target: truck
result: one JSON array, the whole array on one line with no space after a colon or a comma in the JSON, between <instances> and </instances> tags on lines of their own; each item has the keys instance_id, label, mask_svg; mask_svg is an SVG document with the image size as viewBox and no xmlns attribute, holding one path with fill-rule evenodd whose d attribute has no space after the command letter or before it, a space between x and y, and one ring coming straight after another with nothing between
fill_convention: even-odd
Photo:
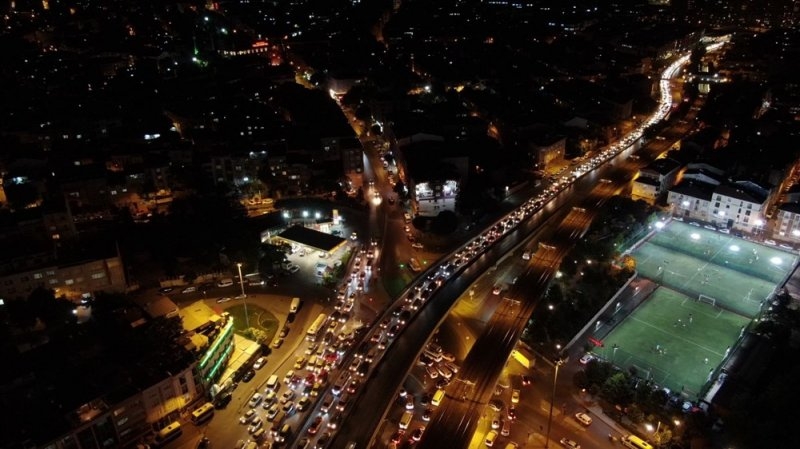
<instances>
[{"instance_id":1,"label":"truck","mask_svg":"<svg viewBox=\"0 0 800 449\"><path fill-rule=\"evenodd\" d=\"M295 313L298 311L301 304L301 301L299 297L293 297L291 303L289 312L291 313Z\"/></svg>"}]
</instances>

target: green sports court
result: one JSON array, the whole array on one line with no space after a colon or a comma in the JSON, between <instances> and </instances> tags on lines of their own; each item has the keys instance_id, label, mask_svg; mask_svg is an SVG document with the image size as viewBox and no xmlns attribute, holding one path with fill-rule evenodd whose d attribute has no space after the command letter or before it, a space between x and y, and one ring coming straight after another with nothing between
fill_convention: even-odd
<instances>
[{"instance_id":1,"label":"green sports court","mask_svg":"<svg viewBox=\"0 0 800 449\"><path fill-rule=\"evenodd\" d=\"M726 349L737 340L743 327L749 323L749 318L715 307L662 286L659 288L605 338L603 348L597 348L596 352L615 364L625 368L634 367L640 377L652 379L658 385L689 394L699 394L708 377L709 370L717 367L726 355Z\"/></svg>"},{"instance_id":2,"label":"green sports court","mask_svg":"<svg viewBox=\"0 0 800 449\"><path fill-rule=\"evenodd\" d=\"M651 379L659 385L689 394L700 394L709 377L709 372L715 370L738 340L743 330L759 312L763 302L792 271L798 258L792 253L714 231L676 221L672 221L651 235L632 250L639 276L653 281L659 287L605 337L604 347L595 351L622 368L634 367L640 377Z\"/></svg>"}]
</instances>

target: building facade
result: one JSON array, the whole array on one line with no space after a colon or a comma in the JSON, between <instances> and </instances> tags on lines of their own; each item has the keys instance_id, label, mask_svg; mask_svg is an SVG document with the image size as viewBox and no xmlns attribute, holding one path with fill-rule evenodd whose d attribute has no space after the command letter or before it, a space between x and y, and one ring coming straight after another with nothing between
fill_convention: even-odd
<instances>
[{"instance_id":1,"label":"building facade","mask_svg":"<svg viewBox=\"0 0 800 449\"><path fill-rule=\"evenodd\" d=\"M68 415L68 420L75 426L69 432L42 446L43 449L77 449L130 448L147 441L153 430L177 419L181 411L194 402L202 392L195 381L193 364L182 371L159 382L143 390L118 401L108 398L99 398L80 407Z\"/></svg>"},{"instance_id":2,"label":"building facade","mask_svg":"<svg viewBox=\"0 0 800 449\"><path fill-rule=\"evenodd\" d=\"M640 170L638 178L634 181L632 191L632 197L638 199L643 199L649 202L653 203L664 193L676 183L680 170L680 163L671 159L657 159L645 167Z\"/></svg>"},{"instance_id":3,"label":"building facade","mask_svg":"<svg viewBox=\"0 0 800 449\"><path fill-rule=\"evenodd\" d=\"M13 261L8 262L12 265L0 266L0 273L4 272L8 273L0 277L0 298L13 299L26 299L34 289L41 287L55 290L56 297L65 296L70 299L79 298L82 294L100 291L111 292L124 292L127 287L123 263L119 255L108 257L61 264L54 261L50 263L44 263L34 267L22 267L14 269Z\"/></svg>"},{"instance_id":4,"label":"building facade","mask_svg":"<svg viewBox=\"0 0 800 449\"><path fill-rule=\"evenodd\" d=\"M721 229L735 230L748 233L758 232L764 228L766 221L765 213L768 202L769 192L761 187L745 182L713 185L689 181L680 184L670 189L667 199L668 204L671 208L674 217L686 220L694 220L711 224Z\"/></svg>"}]
</instances>

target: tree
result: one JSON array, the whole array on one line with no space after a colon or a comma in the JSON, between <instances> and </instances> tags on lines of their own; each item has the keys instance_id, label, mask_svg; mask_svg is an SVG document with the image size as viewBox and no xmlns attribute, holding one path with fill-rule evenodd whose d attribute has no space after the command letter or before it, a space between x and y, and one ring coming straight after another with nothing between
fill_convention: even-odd
<instances>
[{"instance_id":1,"label":"tree","mask_svg":"<svg viewBox=\"0 0 800 449\"><path fill-rule=\"evenodd\" d=\"M449 234L455 231L458 223L458 219L455 213L448 210L446 210L439 213L432 223L432 232L441 235Z\"/></svg>"},{"instance_id":2,"label":"tree","mask_svg":"<svg viewBox=\"0 0 800 449\"><path fill-rule=\"evenodd\" d=\"M35 203L41 199L41 195L35 185L31 183L25 183L21 184L9 183L4 189L8 201L14 210L21 210L31 204Z\"/></svg>"},{"instance_id":3,"label":"tree","mask_svg":"<svg viewBox=\"0 0 800 449\"><path fill-rule=\"evenodd\" d=\"M603 384L610 377L613 372L613 368L611 364L597 359L593 359L587 364L585 369L588 379L592 383Z\"/></svg>"},{"instance_id":4,"label":"tree","mask_svg":"<svg viewBox=\"0 0 800 449\"><path fill-rule=\"evenodd\" d=\"M55 298L55 294L53 290L39 287L32 291L27 301L30 303L31 310L34 315L40 319L50 328L61 325L67 322L70 318L74 305L67 300L60 300Z\"/></svg>"},{"instance_id":5,"label":"tree","mask_svg":"<svg viewBox=\"0 0 800 449\"><path fill-rule=\"evenodd\" d=\"M630 404L633 398L633 393L628 376L623 372L618 372L609 377L603 385L601 393L609 402L624 406Z\"/></svg>"},{"instance_id":6,"label":"tree","mask_svg":"<svg viewBox=\"0 0 800 449\"><path fill-rule=\"evenodd\" d=\"M393 188L393 190L398 196L398 198L405 199L409 196L405 185L402 181L398 180Z\"/></svg>"},{"instance_id":7,"label":"tree","mask_svg":"<svg viewBox=\"0 0 800 449\"><path fill-rule=\"evenodd\" d=\"M276 245L265 243L260 247L262 255L259 264L259 272L265 274L270 274L274 272L276 268L279 268L287 259L284 249Z\"/></svg>"}]
</instances>

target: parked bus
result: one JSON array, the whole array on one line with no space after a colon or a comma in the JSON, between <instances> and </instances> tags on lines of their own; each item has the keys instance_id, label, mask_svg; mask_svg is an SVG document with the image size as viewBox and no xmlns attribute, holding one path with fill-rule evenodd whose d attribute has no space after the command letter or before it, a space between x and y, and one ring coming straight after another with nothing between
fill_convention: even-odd
<instances>
[{"instance_id":1,"label":"parked bus","mask_svg":"<svg viewBox=\"0 0 800 449\"><path fill-rule=\"evenodd\" d=\"M315 320L312 324L307 331L306 339L313 342L317 340L320 334L325 328L325 323L327 319L327 314L321 313Z\"/></svg>"},{"instance_id":2,"label":"parked bus","mask_svg":"<svg viewBox=\"0 0 800 449\"><path fill-rule=\"evenodd\" d=\"M156 435L156 441L160 446L179 437L182 433L181 424L176 421L158 431Z\"/></svg>"},{"instance_id":3,"label":"parked bus","mask_svg":"<svg viewBox=\"0 0 800 449\"><path fill-rule=\"evenodd\" d=\"M196 409L191 413L191 421L196 425L205 421L209 419L213 416L214 412L214 406L211 402L207 402Z\"/></svg>"},{"instance_id":4,"label":"parked bus","mask_svg":"<svg viewBox=\"0 0 800 449\"><path fill-rule=\"evenodd\" d=\"M634 435L627 435L621 439L623 446L633 449L653 449L653 446L645 441L639 437Z\"/></svg>"}]
</instances>

